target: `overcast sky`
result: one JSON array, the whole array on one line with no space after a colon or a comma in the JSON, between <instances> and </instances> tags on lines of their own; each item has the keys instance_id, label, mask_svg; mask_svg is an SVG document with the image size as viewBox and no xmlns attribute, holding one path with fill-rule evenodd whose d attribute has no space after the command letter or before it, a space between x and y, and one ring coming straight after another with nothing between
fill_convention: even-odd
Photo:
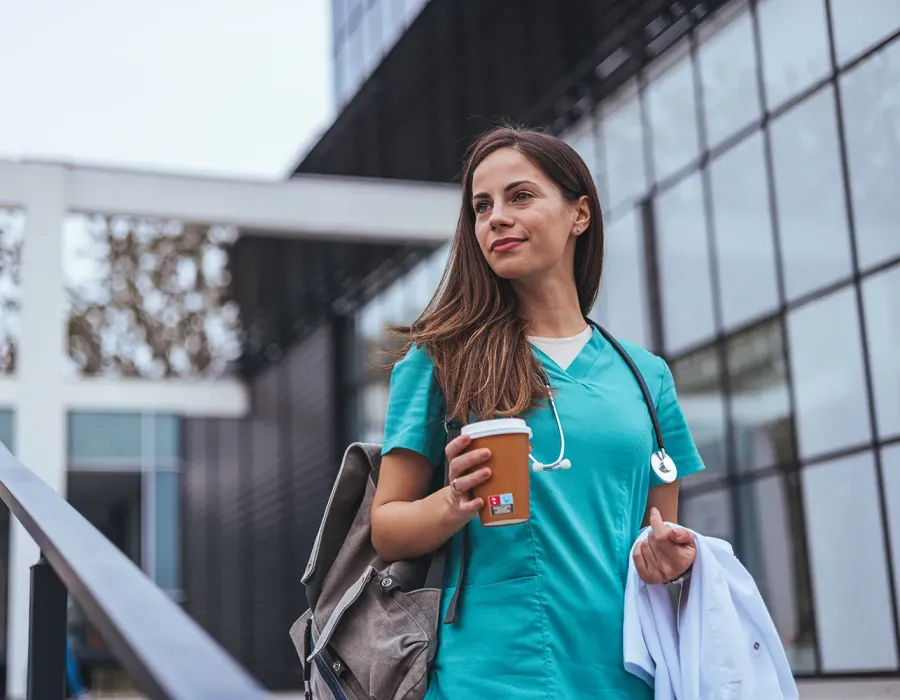
<instances>
[{"instance_id":1,"label":"overcast sky","mask_svg":"<svg viewBox=\"0 0 900 700\"><path fill-rule=\"evenodd\" d=\"M0 159L36 158L230 176L282 178L332 118L329 0L0 0Z\"/></svg>"}]
</instances>

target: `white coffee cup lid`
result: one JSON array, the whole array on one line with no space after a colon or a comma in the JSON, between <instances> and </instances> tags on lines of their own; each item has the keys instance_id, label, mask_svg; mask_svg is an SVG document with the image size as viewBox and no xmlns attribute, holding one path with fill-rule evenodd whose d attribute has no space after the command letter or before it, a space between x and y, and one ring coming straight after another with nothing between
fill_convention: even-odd
<instances>
[{"instance_id":1,"label":"white coffee cup lid","mask_svg":"<svg viewBox=\"0 0 900 700\"><path fill-rule=\"evenodd\" d=\"M526 434L531 438L532 432L524 420L516 418L501 418L476 422L468 424L462 427L461 434L466 435L474 439L496 435L511 434Z\"/></svg>"}]
</instances>

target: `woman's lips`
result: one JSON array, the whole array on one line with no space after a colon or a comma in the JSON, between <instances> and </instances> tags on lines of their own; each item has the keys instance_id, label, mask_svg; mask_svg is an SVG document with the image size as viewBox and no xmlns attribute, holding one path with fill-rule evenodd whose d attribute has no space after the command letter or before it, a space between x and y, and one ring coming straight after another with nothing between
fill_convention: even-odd
<instances>
[{"instance_id":1,"label":"woman's lips","mask_svg":"<svg viewBox=\"0 0 900 700\"><path fill-rule=\"evenodd\" d=\"M519 246L525 242L523 239L513 238L505 238L497 241L491 247L492 252L505 252L513 249Z\"/></svg>"}]
</instances>

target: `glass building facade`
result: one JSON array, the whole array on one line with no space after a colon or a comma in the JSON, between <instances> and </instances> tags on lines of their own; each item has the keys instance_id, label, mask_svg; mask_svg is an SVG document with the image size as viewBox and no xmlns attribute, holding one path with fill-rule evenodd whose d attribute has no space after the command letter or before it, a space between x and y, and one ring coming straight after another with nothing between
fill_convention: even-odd
<instances>
[{"instance_id":1,"label":"glass building facade","mask_svg":"<svg viewBox=\"0 0 900 700\"><path fill-rule=\"evenodd\" d=\"M594 172L605 210L607 263L599 300L591 315L619 336L662 354L673 370L681 402L708 469L683 484L680 520L706 534L727 538L758 582L798 676L898 672L898 611L900 607L900 228L900 3L893 0L762 0L728 3L614 94L586 111L562 133ZM385 324L415 320L436 290L448 252L446 245L361 309L356 318L357 353L350 374L354 398L350 436L365 440L381 440L388 392Z\"/></svg>"},{"instance_id":2,"label":"glass building facade","mask_svg":"<svg viewBox=\"0 0 900 700\"><path fill-rule=\"evenodd\" d=\"M428 0L332 0L332 41L334 92L338 110L345 105L376 67Z\"/></svg>"}]
</instances>

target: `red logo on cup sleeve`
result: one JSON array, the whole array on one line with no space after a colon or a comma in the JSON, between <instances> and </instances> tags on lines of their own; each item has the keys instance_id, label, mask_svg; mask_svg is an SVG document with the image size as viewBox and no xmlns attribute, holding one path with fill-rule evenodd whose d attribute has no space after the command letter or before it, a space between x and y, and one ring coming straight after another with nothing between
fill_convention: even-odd
<instances>
[{"instance_id":1,"label":"red logo on cup sleeve","mask_svg":"<svg viewBox=\"0 0 900 700\"><path fill-rule=\"evenodd\" d=\"M500 495L493 495L489 497L489 505L492 506L497 506L501 505Z\"/></svg>"}]
</instances>

